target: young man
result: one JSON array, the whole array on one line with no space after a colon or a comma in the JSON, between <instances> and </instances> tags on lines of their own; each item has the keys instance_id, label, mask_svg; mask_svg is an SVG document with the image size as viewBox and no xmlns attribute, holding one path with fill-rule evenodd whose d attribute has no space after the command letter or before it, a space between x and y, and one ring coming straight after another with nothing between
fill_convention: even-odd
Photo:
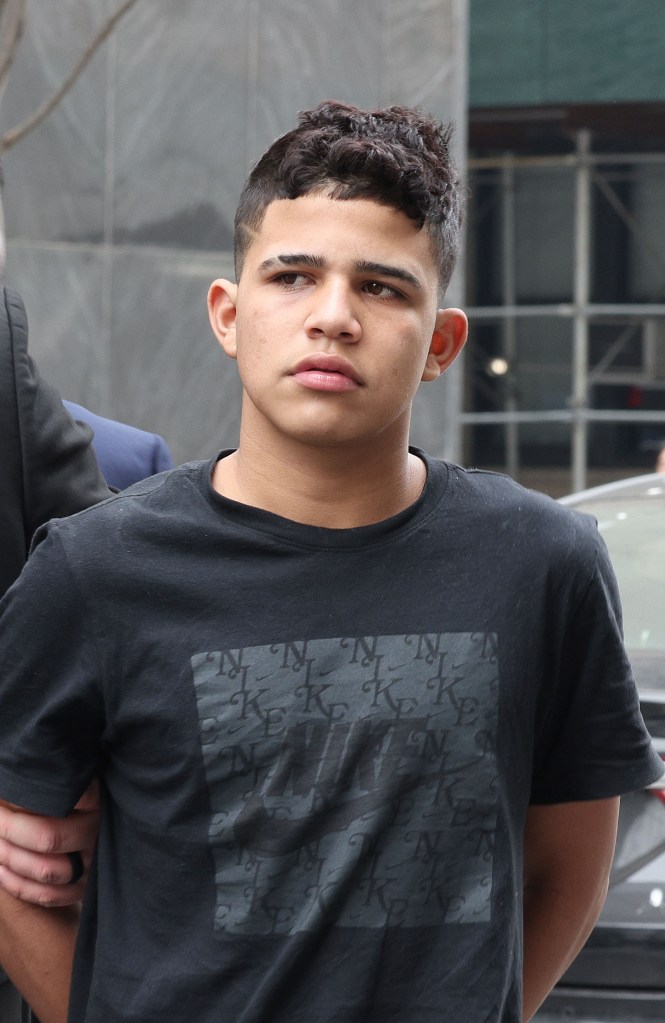
<instances>
[{"instance_id":1,"label":"young man","mask_svg":"<svg viewBox=\"0 0 665 1023\"><path fill-rule=\"evenodd\" d=\"M509 1023L528 1018L584 942L602 904L613 850L618 794L654 781L663 770L645 731L622 643L614 580L593 522L498 476L443 464L407 446L411 404L420 380L433 381L450 365L466 340L465 316L440 304L453 267L460 221L460 186L449 162L447 130L409 110L362 111L325 102L270 148L252 173L241 198L236 221L236 282L216 280L209 291L210 322L225 352L237 362L244 390L239 449L176 470L44 530L1 618L0 796L38 813L67 814L96 772L102 779L102 815L97 857L82 910L69 1008L70 1023L179 1023L339 1021ZM65 912L16 903L1 919L18 952L9 967L45 1023L63 1023L77 922ZM47 949L54 966L47 984L35 964Z\"/></svg>"}]
</instances>

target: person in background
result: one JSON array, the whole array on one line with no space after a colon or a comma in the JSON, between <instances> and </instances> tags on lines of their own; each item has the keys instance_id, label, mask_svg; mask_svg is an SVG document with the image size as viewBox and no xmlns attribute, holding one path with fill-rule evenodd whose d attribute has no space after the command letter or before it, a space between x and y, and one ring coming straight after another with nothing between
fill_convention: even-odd
<instances>
[{"instance_id":1,"label":"person in background","mask_svg":"<svg viewBox=\"0 0 665 1023\"><path fill-rule=\"evenodd\" d=\"M332 100L301 114L298 125L268 148L243 188L236 217L236 281L214 280L207 297L212 332L238 369L244 391L239 447L152 478L77 516L41 528L25 571L2 605L0 627L0 795L38 814L67 814L97 773L103 789L98 847L81 914L0 899L1 928L13 941L6 968L45 1023L149 1023L220 1023L422 1023L442 1019L476 1023L516 1023L530 1018L587 938L605 898L616 833L619 795L658 779L664 768L651 746L623 645L616 583L594 521L496 474L452 466L408 445L411 410L417 387L443 375L466 343L466 316L443 303L459 244L462 189L449 154L450 130L408 107L366 111Z\"/></svg>"},{"instance_id":2,"label":"person in background","mask_svg":"<svg viewBox=\"0 0 665 1023\"><path fill-rule=\"evenodd\" d=\"M27 319L23 302L17 293L5 288L0 288L0 469L2 485L0 491L0 594L4 592L18 575L25 561L32 537L38 526L55 516L65 516L110 497L110 490L100 472L92 445L91 430L75 424L63 408L58 392L40 376L27 350Z\"/></svg>"},{"instance_id":3,"label":"person in background","mask_svg":"<svg viewBox=\"0 0 665 1023\"><path fill-rule=\"evenodd\" d=\"M97 415L76 404L62 400L56 388L42 377L28 351L28 325L24 302L15 290L0 288L0 596L5 593L23 568L35 530L51 518L68 516L102 500L140 480L173 466L166 442L157 435ZM28 816L0 803L0 881L23 900L62 905L74 904L81 898L96 834L93 823L96 814L97 790L94 784L70 818L49 821L47 827L36 816ZM0 989L0 1021L7 1023L9 1008L2 1001L13 998L6 983ZM47 848L63 850L59 853L47 852Z\"/></svg>"},{"instance_id":4,"label":"person in background","mask_svg":"<svg viewBox=\"0 0 665 1023\"><path fill-rule=\"evenodd\" d=\"M93 432L92 442L100 469L108 485L120 491L143 479L173 467L173 460L165 440L160 436L117 421L99 416L85 408L69 401L63 401L64 405L75 421L89 425Z\"/></svg>"},{"instance_id":5,"label":"person in background","mask_svg":"<svg viewBox=\"0 0 665 1023\"><path fill-rule=\"evenodd\" d=\"M28 350L28 322L21 295L8 288L0 288L0 596L11 586L24 566L34 531L49 519L73 514L144 478L172 467L171 455L164 440L157 435L97 415L74 403L62 401L56 389L41 376ZM82 898L86 874L95 845L98 802L98 788L94 782L68 818L45 823L35 816L23 814L6 805L0 805L0 874L23 899L60 905L77 903ZM18 1023L22 1012L19 995L7 981L0 980L0 1020L4 1023ZM49 848L62 849L60 853L49 852Z\"/></svg>"},{"instance_id":6,"label":"person in background","mask_svg":"<svg viewBox=\"0 0 665 1023\"><path fill-rule=\"evenodd\" d=\"M24 302L15 290L0 288L0 596L5 593L23 568L35 530L51 518L67 516L108 498L114 491L171 467L172 461L166 442L157 435L97 415L76 404L62 400L58 392L40 373L28 351L28 325ZM97 787L93 784L71 817L47 822L0 804L0 881L23 900L58 905L71 905L81 900L96 833ZM8 1022L9 985L0 986L0 1021Z\"/></svg>"},{"instance_id":7,"label":"person in background","mask_svg":"<svg viewBox=\"0 0 665 1023\"><path fill-rule=\"evenodd\" d=\"M92 445L91 429L74 423L63 407L58 391L42 378L28 352L27 317L22 299L15 291L2 287L0 291L0 596L7 591L23 569L34 531L50 518L70 515L112 496L111 491L100 472ZM57 901L58 895L67 903L80 901L85 886L84 874L91 860L96 838L97 792L94 784L66 821L53 820L45 822L0 804L0 883L3 876L28 899ZM4 978L0 982L0 1020L4 1023L18 1023L23 1014L18 993ZM4 935L0 934L0 959L1 963ZM49 853L48 848L60 848L60 854ZM46 875L53 884L42 883Z\"/></svg>"}]
</instances>

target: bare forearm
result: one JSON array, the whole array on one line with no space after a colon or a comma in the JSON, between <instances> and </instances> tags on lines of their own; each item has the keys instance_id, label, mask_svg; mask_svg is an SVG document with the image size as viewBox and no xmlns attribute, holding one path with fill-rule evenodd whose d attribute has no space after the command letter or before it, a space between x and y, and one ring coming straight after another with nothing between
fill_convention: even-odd
<instances>
[{"instance_id":1,"label":"bare forearm","mask_svg":"<svg viewBox=\"0 0 665 1023\"><path fill-rule=\"evenodd\" d=\"M619 802L618 797L609 799L544 806L531 806L527 814L524 835L524 966L523 1021L529 1020L554 985L581 949L601 910L606 894L615 842Z\"/></svg>"},{"instance_id":2,"label":"bare forearm","mask_svg":"<svg viewBox=\"0 0 665 1023\"><path fill-rule=\"evenodd\" d=\"M78 926L79 911L76 906L54 909L46 909L21 902L0 890L0 963L14 984L43 1023L66 1023L74 948Z\"/></svg>"},{"instance_id":3,"label":"bare forearm","mask_svg":"<svg viewBox=\"0 0 665 1023\"><path fill-rule=\"evenodd\" d=\"M574 892L564 892L533 885L524 891L524 964L523 987L523 1023L529 1020L582 948L594 925L603 903L604 892L600 888L597 898L590 903L582 901Z\"/></svg>"}]
</instances>

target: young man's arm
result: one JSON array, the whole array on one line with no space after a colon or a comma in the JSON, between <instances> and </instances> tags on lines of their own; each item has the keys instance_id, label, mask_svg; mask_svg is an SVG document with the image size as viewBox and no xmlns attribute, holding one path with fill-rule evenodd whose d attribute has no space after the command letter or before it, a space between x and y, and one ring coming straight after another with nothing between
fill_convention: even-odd
<instances>
[{"instance_id":1,"label":"young man's arm","mask_svg":"<svg viewBox=\"0 0 665 1023\"><path fill-rule=\"evenodd\" d=\"M529 1020L557 981L580 951L592 929L604 903L615 844L619 804L619 798L549 805L532 805L528 811L524 839L524 980L523 1021Z\"/></svg>"},{"instance_id":2,"label":"young man's arm","mask_svg":"<svg viewBox=\"0 0 665 1023\"><path fill-rule=\"evenodd\" d=\"M41 1023L66 1023L74 950L78 925L78 907L73 906L55 909L47 909L22 902L0 890L0 960L9 978L37 1015Z\"/></svg>"},{"instance_id":3,"label":"young man's arm","mask_svg":"<svg viewBox=\"0 0 665 1023\"><path fill-rule=\"evenodd\" d=\"M35 815L0 800L0 887L16 898L44 906L65 906L79 903L83 896L88 870L97 839L99 812L99 784L94 780L70 815L63 819ZM72 878L79 874L81 866L85 872L72 884Z\"/></svg>"},{"instance_id":4,"label":"young man's arm","mask_svg":"<svg viewBox=\"0 0 665 1023\"><path fill-rule=\"evenodd\" d=\"M63 819L36 815L0 800L0 865L0 903L0 965L43 1023L66 1023L74 945L78 926L78 903L82 897L98 831L99 789L95 780L70 815ZM73 864L69 852L76 852L85 871L77 883L71 883Z\"/></svg>"}]
</instances>

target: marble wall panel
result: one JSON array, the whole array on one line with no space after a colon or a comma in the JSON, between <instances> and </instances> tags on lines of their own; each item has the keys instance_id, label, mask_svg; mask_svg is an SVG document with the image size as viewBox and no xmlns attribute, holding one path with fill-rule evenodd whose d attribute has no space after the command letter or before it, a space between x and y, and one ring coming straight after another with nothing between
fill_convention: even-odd
<instances>
[{"instance_id":1,"label":"marble wall panel","mask_svg":"<svg viewBox=\"0 0 665 1023\"><path fill-rule=\"evenodd\" d=\"M387 58L384 73L385 102L418 106L444 120L457 119L460 87L465 88L466 68L460 61L459 40L466 38L466 5L453 0L445 4L437 0L413 0L409 4L399 0L387 0L385 7L385 54Z\"/></svg>"},{"instance_id":2,"label":"marble wall panel","mask_svg":"<svg viewBox=\"0 0 665 1023\"><path fill-rule=\"evenodd\" d=\"M107 414L109 409L108 374L103 319L105 266L103 256L93 247L56 246L39 243L15 243L8 248L7 274L4 283L19 292L26 306L29 328L29 349L43 375L59 389L63 397L82 404L101 414Z\"/></svg>"},{"instance_id":3,"label":"marble wall panel","mask_svg":"<svg viewBox=\"0 0 665 1023\"><path fill-rule=\"evenodd\" d=\"M100 239L103 231L106 127L106 87L109 51L103 48L95 56L71 90L43 123L8 150L3 159L5 182L4 198L8 233L13 237L29 239L66 240ZM86 45L104 22L110 0L57 0L30 0L25 30L0 108L0 127L3 132L14 127L35 110L60 84L77 62Z\"/></svg>"},{"instance_id":4,"label":"marble wall panel","mask_svg":"<svg viewBox=\"0 0 665 1023\"><path fill-rule=\"evenodd\" d=\"M324 99L332 98L365 106L375 106L382 102L384 31L385 13L381 0L367 0L360 4L353 0L321 0L314 4L304 0L253 0L254 31L256 38L256 55L252 66L254 107L250 111L250 156L253 162L275 137L294 126L298 110L316 105Z\"/></svg>"},{"instance_id":5,"label":"marble wall panel","mask_svg":"<svg viewBox=\"0 0 665 1023\"><path fill-rule=\"evenodd\" d=\"M231 249L233 217L240 187L247 172L246 138L248 6L243 0L191 0L185 5L165 0L141 0L117 34L114 92L114 175L113 238L116 243L187 246L193 249Z\"/></svg>"},{"instance_id":6,"label":"marble wall panel","mask_svg":"<svg viewBox=\"0 0 665 1023\"><path fill-rule=\"evenodd\" d=\"M248 112L255 125L252 156L256 158L275 137L293 124L296 111L330 97L367 106L395 103L419 106L442 119L454 118L462 123L458 131L460 156L465 150L464 117L458 118L458 111L465 108L466 89L465 44L467 27L466 0L367 0L359 5L356 0L322 0L315 4L301 0L250 0L250 30L257 34L256 58L249 66L250 79L256 69L255 109Z\"/></svg>"},{"instance_id":7,"label":"marble wall panel","mask_svg":"<svg viewBox=\"0 0 665 1023\"><path fill-rule=\"evenodd\" d=\"M235 364L223 353L208 323L206 300L209 285L215 277L232 275L230 263L211 257L196 259L186 253L166 257L154 250L129 249L115 257L113 268L113 317L110 344L110 385L115 417L164 435L177 462L211 455L219 448L237 446L241 392Z\"/></svg>"},{"instance_id":8,"label":"marble wall panel","mask_svg":"<svg viewBox=\"0 0 665 1023\"><path fill-rule=\"evenodd\" d=\"M450 0L444 4L439 0L413 0L409 4L399 0L388 0L385 6L385 64L384 78L385 102L416 106L444 122L453 121L454 127L452 152L456 161L463 168L466 159L467 139L466 107L468 90L464 42L468 33L468 13L466 0Z\"/></svg>"}]
</instances>

